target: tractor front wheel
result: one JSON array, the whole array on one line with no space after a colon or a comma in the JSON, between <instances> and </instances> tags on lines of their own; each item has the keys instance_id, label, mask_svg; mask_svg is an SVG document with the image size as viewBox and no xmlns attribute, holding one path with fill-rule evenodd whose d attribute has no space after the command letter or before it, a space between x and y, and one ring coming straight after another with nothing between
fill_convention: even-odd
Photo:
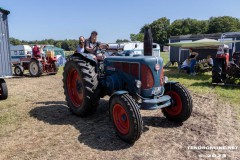
<instances>
[{"instance_id":1,"label":"tractor front wheel","mask_svg":"<svg viewBox=\"0 0 240 160\"><path fill-rule=\"evenodd\" d=\"M43 66L41 62L35 59L31 59L30 63L29 64L29 72L32 77L38 77L42 75L43 70Z\"/></svg>"},{"instance_id":2,"label":"tractor front wheel","mask_svg":"<svg viewBox=\"0 0 240 160\"><path fill-rule=\"evenodd\" d=\"M192 98L189 92L185 87L178 83L174 83L176 84L166 84L165 87L165 94L170 96L171 98L171 106L167 107L162 109L163 114L165 115L168 120L178 122L182 122L187 120L190 116L192 112L192 106L193 108L192 102Z\"/></svg>"},{"instance_id":3,"label":"tractor front wheel","mask_svg":"<svg viewBox=\"0 0 240 160\"><path fill-rule=\"evenodd\" d=\"M110 113L111 119L114 125L114 127L118 136L124 141L128 142L129 143L133 143L140 138L143 128L143 123L141 115L137 104L131 96L127 94L122 94L124 95L115 95L111 98L110 103Z\"/></svg>"},{"instance_id":4,"label":"tractor front wheel","mask_svg":"<svg viewBox=\"0 0 240 160\"><path fill-rule=\"evenodd\" d=\"M0 79L0 100L4 100L8 98L8 92L7 85L4 79Z\"/></svg>"},{"instance_id":5,"label":"tractor front wheel","mask_svg":"<svg viewBox=\"0 0 240 160\"><path fill-rule=\"evenodd\" d=\"M95 66L92 66L90 63L80 60L76 61L68 61L65 65L63 75L63 84L64 92L68 106L71 112L79 116L84 117L88 116L92 114L96 111L99 104L100 97L99 96L97 73L95 71Z\"/></svg>"},{"instance_id":6,"label":"tractor front wheel","mask_svg":"<svg viewBox=\"0 0 240 160\"><path fill-rule=\"evenodd\" d=\"M14 69L14 72L16 76L23 76L24 70L24 68L20 65L16 65Z\"/></svg>"},{"instance_id":7,"label":"tractor front wheel","mask_svg":"<svg viewBox=\"0 0 240 160\"><path fill-rule=\"evenodd\" d=\"M51 67L49 69L50 74L48 75L56 75L59 69L58 63L56 61L51 63Z\"/></svg>"}]
</instances>

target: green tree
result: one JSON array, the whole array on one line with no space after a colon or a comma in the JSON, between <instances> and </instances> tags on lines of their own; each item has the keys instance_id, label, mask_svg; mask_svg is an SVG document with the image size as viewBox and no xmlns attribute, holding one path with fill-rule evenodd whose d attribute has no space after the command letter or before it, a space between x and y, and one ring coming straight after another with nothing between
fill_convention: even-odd
<instances>
[{"instance_id":1,"label":"green tree","mask_svg":"<svg viewBox=\"0 0 240 160\"><path fill-rule=\"evenodd\" d=\"M152 32L153 42L160 44L162 44L162 45L166 43L168 43L169 34L170 20L165 17L163 17L159 19L154 21L148 26L145 25L145 27L150 27Z\"/></svg>"},{"instance_id":2,"label":"green tree","mask_svg":"<svg viewBox=\"0 0 240 160\"><path fill-rule=\"evenodd\" d=\"M11 37L9 38L10 44L14 45L18 45L22 44L20 40L18 39L16 39Z\"/></svg>"},{"instance_id":3,"label":"green tree","mask_svg":"<svg viewBox=\"0 0 240 160\"><path fill-rule=\"evenodd\" d=\"M228 16L224 16L220 17L211 17L209 20L209 28L208 33L218 33L229 32L233 32L240 31L240 20L236 18Z\"/></svg>"},{"instance_id":4,"label":"green tree","mask_svg":"<svg viewBox=\"0 0 240 160\"><path fill-rule=\"evenodd\" d=\"M57 41L54 45L59 48L61 48L62 44L62 41Z\"/></svg>"},{"instance_id":5,"label":"green tree","mask_svg":"<svg viewBox=\"0 0 240 160\"><path fill-rule=\"evenodd\" d=\"M149 28L150 28L150 24L146 24L140 29L140 33L143 33L144 35L145 30Z\"/></svg>"},{"instance_id":6,"label":"green tree","mask_svg":"<svg viewBox=\"0 0 240 160\"><path fill-rule=\"evenodd\" d=\"M139 33L137 34L130 34L130 37L131 41L138 41L143 42L144 40L144 34L143 33Z\"/></svg>"},{"instance_id":7,"label":"green tree","mask_svg":"<svg viewBox=\"0 0 240 160\"><path fill-rule=\"evenodd\" d=\"M171 36L175 36L191 34L202 34L207 33L208 29L208 21L199 21L195 19L186 18L188 19L184 19L176 20L172 23L170 27L170 31L169 31Z\"/></svg>"},{"instance_id":8,"label":"green tree","mask_svg":"<svg viewBox=\"0 0 240 160\"><path fill-rule=\"evenodd\" d=\"M129 42L129 40L125 39L118 39L117 38L116 43L120 43Z\"/></svg>"}]
</instances>

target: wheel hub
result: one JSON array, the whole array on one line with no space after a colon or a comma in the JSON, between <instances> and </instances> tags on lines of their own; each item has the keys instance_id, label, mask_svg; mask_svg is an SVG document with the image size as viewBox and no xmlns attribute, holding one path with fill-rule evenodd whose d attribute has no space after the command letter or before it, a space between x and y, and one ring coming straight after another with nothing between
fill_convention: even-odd
<instances>
[{"instance_id":1,"label":"wheel hub","mask_svg":"<svg viewBox=\"0 0 240 160\"><path fill-rule=\"evenodd\" d=\"M83 86L80 80L77 80L76 83L76 89L80 95L82 92Z\"/></svg>"},{"instance_id":2,"label":"wheel hub","mask_svg":"<svg viewBox=\"0 0 240 160\"><path fill-rule=\"evenodd\" d=\"M16 71L17 74L20 74L20 69L17 68Z\"/></svg>"},{"instance_id":3,"label":"wheel hub","mask_svg":"<svg viewBox=\"0 0 240 160\"><path fill-rule=\"evenodd\" d=\"M122 117L122 121L126 122L127 120L127 118L125 114L122 114L121 119Z\"/></svg>"},{"instance_id":4,"label":"wheel hub","mask_svg":"<svg viewBox=\"0 0 240 160\"><path fill-rule=\"evenodd\" d=\"M176 107L176 103L174 99L171 98L170 102L171 100L171 107Z\"/></svg>"}]
</instances>

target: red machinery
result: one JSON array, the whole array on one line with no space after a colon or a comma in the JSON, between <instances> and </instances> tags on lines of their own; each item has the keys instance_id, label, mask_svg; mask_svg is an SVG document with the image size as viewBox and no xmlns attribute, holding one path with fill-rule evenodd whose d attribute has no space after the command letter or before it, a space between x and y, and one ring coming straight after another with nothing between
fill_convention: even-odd
<instances>
[{"instance_id":1,"label":"red machinery","mask_svg":"<svg viewBox=\"0 0 240 160\"><path fill-rule=\"evenodd\" d=\"M52 51L48 51L46 57L43 58L43 56L38 57L24 58L20 58L20 64L17 64L14 69L14 71L15 75L20 76L22 76L24 72L24 70L29 70L30 75L33 77L38 77L42 75L42 73L46 73L50 75L54 75L58 72L58 68L57 59Z\"/></svg>"}]
</instances>

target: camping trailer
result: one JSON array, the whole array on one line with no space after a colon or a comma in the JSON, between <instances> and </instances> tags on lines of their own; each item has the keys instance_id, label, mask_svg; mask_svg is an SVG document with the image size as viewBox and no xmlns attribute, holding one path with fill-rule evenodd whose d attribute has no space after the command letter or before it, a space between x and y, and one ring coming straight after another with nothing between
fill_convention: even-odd
<instances>
[{"instance_id":1,"label":"camping trailer","mask_svg":"<svg viewBox=\"0 0 240 160\"><path fill-rule=\"evenodd\" d=\"M128 51L134 54L135 55L140 55L142 54L143 56L144 48L144 44L143 42L135 41L137 42L132 41L134 42L129 42L117 44L118 43L112 43L108 44L110 49L110 50L114 50L116 51L120 50L125 52L129 52ZM152 57L153 56L155 56L160 57L160 48L159 44L155 43L153 43Z\"/></svg>"},{"instance_id":2,"label":"camping trailer","mask_svg":"<svg viewBox=\"0 0 240 160\"><path fill-rule=\"evenodd\" d=\"M197 41L203 39L210 39L220 41L222 34L223 33L217 33L215 34L207 34L191 35L173 36L170 37L169 42L169 43L184 42L192 42ZM170 62L174 63L175 62L181 63L182 62L189 56L189 50L183 48L171 46L170 48L169 55ZM211 57L215 57L217 53L217 49L210 48L208 49L200 49L194 50L199 53L199 57L198 55L197 60L203 59L207 57L209 55L211 55ZM232 59L232 55L236 49L238 52L240 49L240 44L238 43L231 43L233 44L228 44L229 48L230 60ZM232 34L225 39L228 40L240 40L240 35L238 34Z\"/></svg>"},{"instance_id":3,"label":"camping trailer","mask_svg":"<svg viewBox=\"0 0 240 160\"><path fill-rule=\"evenodd\" d=\"M4 79L12 76L11 59L9 42L9 38L8 23L7 16L10 12L1 8L0 9L0 100L2 100L7 99L8 95L8 92L6 83Z\"/></svg>"},{"instance_id":4,"label":"camping trailer","mask_svg":"<svg viewBox=\"0 0 240 160\"><path fill-rule=\"evenodd\" d=\"M124 43L123 42L124 46L123 50L126 51L134 51L134 54L143 54L144 50L144 43L142 42L126 42L128 43ZM152 54L153 52L152 56L155 56L159 57L160 55L160 47L157 43L153 43L153 50Z\"/></svg>"},{"instance_id":5,"label":"camping trailer","mask_svg":"<svg viewBox=\"0 0 240 160\"><path fill-rule=\"evenodd\" d=\"M32 53L32 48L28 45L19 45L13 46L15 45L10 45L11 59L12 64L19 64L20 62L20 58L24 58L31 57Z\"/></svg>"}]
</instances>

